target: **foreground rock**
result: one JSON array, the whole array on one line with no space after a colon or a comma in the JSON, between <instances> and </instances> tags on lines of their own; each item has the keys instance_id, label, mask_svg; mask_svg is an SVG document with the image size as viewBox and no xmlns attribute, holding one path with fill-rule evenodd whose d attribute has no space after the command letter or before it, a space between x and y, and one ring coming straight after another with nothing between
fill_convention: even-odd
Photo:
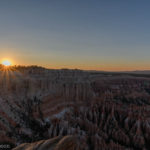
<instances>
[{"instance_id":1,"label":"foreground rock","mask_svg":"<svg viewBox=\"0 0 150 150\"><path fill-rule=\"evenodd\" d=\"M82 150L79 147L79 143L77 138L74 136L68 136L62 137L60 136L52 139L46 140L41 140L41 141L29 144L30 143L23 144L19 146L18 147L13 149L14 150Z\"/></svg>"}]
</instances>

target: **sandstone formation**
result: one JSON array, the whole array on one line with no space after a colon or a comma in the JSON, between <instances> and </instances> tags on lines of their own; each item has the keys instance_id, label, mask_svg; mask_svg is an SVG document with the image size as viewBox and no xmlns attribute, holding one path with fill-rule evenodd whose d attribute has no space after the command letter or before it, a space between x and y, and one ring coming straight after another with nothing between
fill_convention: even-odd
<instances>
[{"instance_id":1,"label":"sandstone formation","mask_svg":"<svg viewBox=\"0 0 150 150\"><path fill-rule=\"evenodd\" d=\"M138 76L134 74L119 74L99 72L90 72L78 70L69 70L65 69L59 70L50 70L33 66L31 67L23 67L19 67L13 68L9 71L1 70L0 75L0 142L8 142L17 145L24 143L33 143L35 144L25 144L24 147L28 146L32 147L36 145L35 142L40 143L53 140L53 138L59 139L57 143L61 142L65 138L69 135L69 139L77 137L81 140L75 140L80 146L81 150L128 150L150 150L150 77L143 75Z\"/></svg>"},{"instance_id":2,"label":"sandstone formation","mask_svg":"<svg viewBox=\"0 0 150 150\"><path fill-rule=\"evenodd\" d=\"M70 136L67 136L63 137L56 137L52 139L48 140L44 140L33 143L22 144L16 148L12 149L15 150L36 150L34 149L39 150L68 150L66 149L73 150L81 150L79 145L79 141L78 141L77 137Z\"/></svg>"}]
</instances>

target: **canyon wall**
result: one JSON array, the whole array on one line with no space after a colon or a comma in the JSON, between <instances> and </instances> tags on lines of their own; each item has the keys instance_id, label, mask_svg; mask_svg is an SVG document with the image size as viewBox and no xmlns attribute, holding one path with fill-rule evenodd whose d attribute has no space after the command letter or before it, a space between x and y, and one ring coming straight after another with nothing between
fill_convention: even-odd
<instances>
[{"instance_id":1,"label":"canyon wall","mask_svg":"<svg viewBox=\"0 0 150 150\"><path fill-rule=\"evenodd\" d=\"M1 70L0 77L0 142L8 142L17 145L28 142L29 143L42 140L45 140L57 137L75 136L79 138L81 145L80 149L87 150L111 149L130 150L139 149L146 150L150 149L149 140L150 142L150 106L149 108L150 100L150 79L147 77L135 76L123 74L117 75L86 71L76 70L69 70L65 69L59 70L49 70L35 67L17 70L11 70L7 72Z\"/></svg>"}]
</instances>

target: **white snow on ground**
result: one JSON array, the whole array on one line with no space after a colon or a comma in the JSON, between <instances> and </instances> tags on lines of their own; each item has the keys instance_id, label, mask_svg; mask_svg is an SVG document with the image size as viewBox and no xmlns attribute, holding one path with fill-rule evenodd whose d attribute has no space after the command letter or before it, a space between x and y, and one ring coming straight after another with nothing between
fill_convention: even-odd
<instances>
[{"instance_id":1,"label":"white snow on ground","mask_svg":"<svg viewBox=\"0 0 150 150\"><path fill-rule=\"evenodd\" d=\"M64 116L64 114L70 110L69 108L64 108L62 111L57 114L53 115L53 117L60 118Z\"/></svg>"}]
</instances>

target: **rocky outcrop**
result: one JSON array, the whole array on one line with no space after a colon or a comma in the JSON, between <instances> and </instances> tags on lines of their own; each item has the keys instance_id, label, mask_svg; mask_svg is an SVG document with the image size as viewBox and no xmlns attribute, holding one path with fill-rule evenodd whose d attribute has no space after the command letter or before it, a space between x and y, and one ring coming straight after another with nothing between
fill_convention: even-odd
<instances>
[{"instance_id":1,"label":"rocky outcrop","mask_svg":"<svg viewBox=\"0 0 150 150\"><path fill-rule=\"evenodd\" d=\"M39 141L39 142L32 143L22 144L16 148L12 149L15 150L35 150L33 149L40 150L83 150L80 148L80 144L78 139L76 138L78 137L72 136L67 136L63 137L56 137L52 139Z\"/></svg>"},{"instance_id":2,"label":"rocky outcrop","mask_svg":"<svg viewBox=\"0 0 150 150\"><path fill-rule=\"evenodd\" d=\"M7 141L11 141L14 143L19 142L20 136L25 139L25 137L34 134L32 128L32 122L38 122L36 126L40 126L42 115L45 118L55 114L61 113L65 109L72 106L77 100L79 104L93 96L92 93L89 80L88 79L88 74L82 71L78 70L48 70L43 68L33 67L17 67L10 70L1 70L0 73L0 141L5 139ZM33 121L35 117L36 121Z\"/></svg>"},{"instance_id":3,"label":"rocky outcrop","mask_svg":"<svg viewBox=\"0 0 150 150\"><path fill-rule=\"evenodd\" d=\"M0 142L6 141L18 145L22 143L32 143L34 144L29 144L21 145L30 147L37 145L38 149L40 147L39 143L43 144L47 141L42 141L41 140L54 138L59 139L57 143L63 141L63 137L70 135L68 139L78 137L77 143L79 143L81 149L88 150L97 150L101 149L106 150L110 149L111 150L132 150L136 149L149 150L150 146L149 142L150 140L150 79L145 77L141 77L121 75L106 75L102 73L96 73L77 70L69 70L65 69L61 70L47 70L43 68L31 67L27 68L19 68L19 70L11 70L9 74L5 72L1 72L0 85ZM36 140L41 142L34 143Z\"/></svg>"},{"instance_id":4,"label":"rocky outcrop","mask_svg":"<svg viewBox=\"0 0 150 150\"><path fill-rule=\"evenodd\" d=\"M149 150L150 147L149 142L150 132L149 107L142 106L137 106L131 105L131 106L124 104L119 104L116 102L100 100L96 99L98 100L92 102L89 106L73 107L70 111L65 113L64 115L59 118L57 117L53 117L48 128L47 133L48 137L46 138L51 138L59 136L59 137L63 136L72 135L79 138L79 142L80 148L84 150L109 150L107 149L114 150L118 149L121 150L134 150L138 149ZM43 132L41 129L38 133Z\"/></svg>"}]
</instances>

